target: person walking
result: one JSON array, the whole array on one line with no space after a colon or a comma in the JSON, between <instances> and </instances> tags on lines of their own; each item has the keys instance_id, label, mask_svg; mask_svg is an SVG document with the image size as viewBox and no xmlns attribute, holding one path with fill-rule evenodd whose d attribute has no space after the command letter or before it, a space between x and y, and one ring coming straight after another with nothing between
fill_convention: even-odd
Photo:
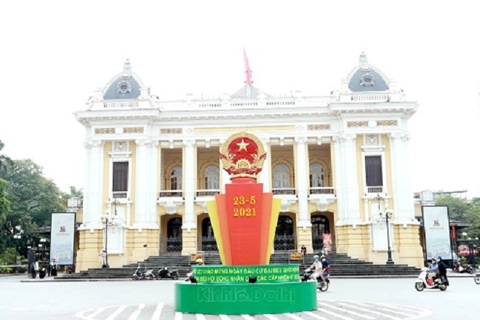
<instances>
[{"instance_id":1,"label":"person walking","mask_svg":"<svg viewBox=\"0 0 480 320\"><path fill-rule=\"evenodd\" d=\"M53 259L53 260L50 267L51 271L51 276L57 276L58 265L56 259Z\"/></svg>"},{"instance_id":2,"label":"person walking","mask_svg":"<svg viewBox=\"0 0 480 320\"><path fill-rule=\"evenodd\" d=\"M38 260L37 259L34 263L34 273L36 275L31 277L36 278L39 276L39 269L40 269Z\"/></svg>"}]
</instances>

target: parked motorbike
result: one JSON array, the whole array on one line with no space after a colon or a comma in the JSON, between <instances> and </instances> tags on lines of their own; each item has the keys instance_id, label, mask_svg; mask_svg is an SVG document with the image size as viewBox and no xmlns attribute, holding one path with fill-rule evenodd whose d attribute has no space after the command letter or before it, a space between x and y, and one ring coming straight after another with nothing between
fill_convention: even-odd
<instances>
[{"instance_id":1,"label":"parked motorbike","mask_svg":"<svg viewBox=\"0 0 480 320\"><path fill-rule=\"evenodd\" d=\"M144 276L145 279L150 280L152 280L157 277L155 275L154 273L154 270L152 269L148 269L150 270L145 271Z\"/></svg>"},{"instance_id":2,"label":"parked motorbike","mask_svg":"<svg viewBox=\"0 0 480 320\"><path fill-rule=\"evenodd\" d=\"M462 266L460 261L458 261L455 265L453 269L454 272L459 273L468 273L473 274L474 272L474 270L472 266L471 265L463 266Z\"/></svg>"},{"instance_id":3,"label":"parked motorbike","mask_svg":"<svg viewBox=\"0 0 480 320\"><path fill-rule=\"evenodd\" d=\"M448 288L449 283L447 279L442 279L439 277L432 279L429 276L430 270L431 272L430 268L424 267L423 267L420 274L416 280L415 285L415 289L418 291L422 291L425 289L438 289L442 291L444 291Z\"/></svg>"},{"instance_id":4,"label":"parked motorbike","mask_svg":"<svg viewBox=\"0 0 480 320\"><path fill-rule=\"evenodd\" d=\"M317 289L323 292L327 291L329 287L330 281L328 277L330 277L327 275L324 282L321 277L317 277L315 280L314 271L312 268L308 268L306 269L305 269L304 273L301 279L302 282L313 280L317 281Z\"/></svg>"},{"instance_id":5,"label":"parked motorbike","mask_svg":"<svg viewBox=\"0 0 480 320\"><path fill-rule=\"evenodd\" d=\"M146 279L145 276L146 273L141 267L139 263L135 271L132 276L132 279L135 280L142 280Z\"/></svg>"},{"instance_id":6,"label":"parked motorbike","mask_svg":"<svg viewBox=\"0 0 480 320\"><path fill-rule=\"evenodd\" d=\"M156 278L158 280L166 279L170 279L177 280L179 277L179 273L177 269L172 269L170 270L166 267L162 267L164 268L159 269L157 273Z\"/></svg>"}]
</instances>

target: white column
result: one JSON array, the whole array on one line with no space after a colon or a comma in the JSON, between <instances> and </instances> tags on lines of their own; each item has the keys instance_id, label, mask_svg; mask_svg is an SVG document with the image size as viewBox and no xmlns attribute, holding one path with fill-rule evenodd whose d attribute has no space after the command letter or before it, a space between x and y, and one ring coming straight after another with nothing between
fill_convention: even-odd
<instances>
[{"instance_id":1,"label":"white column","mask_svg":"<svg viewBox=\"0 0 480 320\"><path fill-rule=\"evenodd\" d=\"M153 182L157 176L157 154L154 149L152 141L148 140L136 140L136 172L135 209L135 228L158 228L156 221L156 186Z\"/></svg>"},{"instance_id":2,"label":"white column","mask_svg":"<svg viewBox=\"0 0 480 320\"><path fill-rule=\"evenodd\" d=\"M308 154L308 146L306 137L295 137L296 147L295 164L296 166L295 171L297 179L297 183L296 187L298 194L298 208L299 218L298 227L308 227L312 225L309 218L308 203L308 193L309 183L307 178L309 173Z\"/></svg>"},{"instance_id":3,"label":"white column","mask_svg":"<svg viewBox=\"0 0 480 320\"><path fill-rule=\"evenodd\" d=\"M220 187L220 193L225 193L225 185L229 183L230 183L230 177L228 173L228 172L225 171L223 167L222 162L219 157L220 180L219 182L220 184L219 189ZM225 140L220 140L219 152L220 154L223 143L225 143Z\"/></svg>"},{"instance_id":4,"label":"white column","mask_svg":"<svg viewBox=\"0 0 480 320\"><path fill-rule=\"evenodd\" d=\"M184 140L184 147L183 170L185 175L183 181L185 204L185 213L184 218L185 220L183 224L182 229L188 229L186 230L196 229L195 215L194 210L195 186L197 180L195 177L196 166L195 159L195 140Z\"/></svg>"},{"instance_id":5,"label":"white column","mask_svg":"<svg viewBox=\"0 0 480 320\"><path fill-rule=\"evenodd\" d=\"M408 142L409 138L406 133L392 133L390 136L391 147L392 177L393 193L395 223L409 223L416 222L415 218L413 192L411 185L409 160L408 151Z\"/></svg>"},{"instance_id":6,"label":"white column","mask_svg":"<svg viewBox=\"0 0 480 320\"><path fill-rule=\"evenodd\" d=\"M345 204L347 200L346 198L345 187L344 157L343 148L341 141L344 140L340 137L334 136L332 138L333 142L334 156L332 160L334 163L334 178L333 180L335 188L337 207L337 218L336 225L340 225L344 223L345 215Z\"/></svg>"},{"instance_id":7,"label":"white column","mask_svg":"<svg viewBox=\"0 0 480 320\"><path fill-rule=\"evenodd\" d=\"M94 140L90 140L84 144L86 149L85 176L83 195L84 195L83 202L83 222L81 228L84 229L103 228L101 221L101 218L103 206L102 198L103 194L103 166L104 158L103 154L104 144L102 141Z\"/></svg>"},{"instance_id":8,"label":"white column","mask_svg":"<svg viewBox=\"0 0 480 320\"><path fill-rule=\"evenodd\" d=\"M345 184L344 185L345 191L344 195L346 200L345 223L355 225L361 222L360 217L359 188L358 189L359 179L357 167L356 134L348 134L344 136L344 173L345 171L344 180Z\"/></svg>"},{"instance_id":9,"label":"white column","mask_svg":"<svg viewBox=\"0 0 480 320\"><path fill-rule=\"evenodd\" d=\"M271 192L271 183L272 179L271 172L271 158L270 143L270 139L268 138L264 138L266 139L261 139L262 143L263 143L265 152L267 153L266 160L264 161L263 168L259 175L259 179L258 182L263 183L263 192Z\"/></svg>"}]
</instances>

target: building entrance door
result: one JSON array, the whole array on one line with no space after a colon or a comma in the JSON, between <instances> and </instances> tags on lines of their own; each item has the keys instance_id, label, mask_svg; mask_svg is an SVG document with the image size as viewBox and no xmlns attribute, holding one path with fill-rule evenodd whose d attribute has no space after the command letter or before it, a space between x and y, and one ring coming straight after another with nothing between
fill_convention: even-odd
<instances>
[{"instance_id":1,"label":"building entrance door","mask_svg":"<svg viewBox=\"0 0 480 320\"><path fill-rule=\"evenodd\" d=\"M279 215L278 221L275 233L274 244L274 249L277 253L277 251L288 251L295 250L295 242L294 225L293 220L291 217L284 215Z\"/></svg>"},{"instance_id":2,"label":"building entrance door","mask_svg":"<svg viewBox=\"0 0 480 320\"><path fill-rule=\"evenodd\" d=\"M314 252L318 252L322 250L323 248L323 234L326 233L330 234L330 225L329 220L326 216L322 215L312 215L311 219L312 227L312 245Z\"/></svg>"}]
</instances>

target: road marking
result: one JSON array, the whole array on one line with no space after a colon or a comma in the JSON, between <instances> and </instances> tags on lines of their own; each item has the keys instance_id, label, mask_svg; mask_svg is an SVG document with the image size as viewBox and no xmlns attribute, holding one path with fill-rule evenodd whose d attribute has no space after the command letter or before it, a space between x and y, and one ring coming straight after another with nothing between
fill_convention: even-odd
<instances>
[{"instance_id":1,"label":"road marking","mask_svg":"<svg viewBox=\"0 0 480 320\"><path fill-rule=\"evenodd\" d=\"M264 316L271 320L278 320L278 318L270 314L264 314Z\"/></svg>"},{"instance_id":2,"label":"road marking","mask_svg":"<svg viewBox=\"0 0 480 320\"><path fill-rule=\"evenodd\" d=\"M346 313L352 314L366 319L376 319L373 317L367 316L356 312L354 311L348 310L344 308L341 308L327 304L323 304L321 305L323 308L327 308L334 309L342 311ZM323 310L325 309L319 308L319 310Z\"/></svg>"},{"instance_id":3,"label":"road marking","mask_svg":"<svg viewBox=\"0 0 480 320\"><path fill-rule=\"evenodd\" d=\"M316 309L321 312L329 314L341 319L348 320L354 320L351 318L347 317L336 314L338 313L333 312L320 308Z\"/></svg>"},{"instance_id":4,"label":"road marking","mask_svg":"<svg viewBox=\"0 0 480 320\"><path fill-rule=\"evenodd\" d=\"M106 320L112 320L114 319L125 310L127 306L120 306L116 311L109 316Z\"/></svg>"},{"instance_id":5,"label":"road marking","mask_svg":"<svg viewBox=\"0 0 480 320\"><path fill-rule=\"evenodd\" d=\"M285 314L285 316L289 317L296 320L303 320L302 318L294 314Z\"/></svg>"},{"instance_id":6,"label":"road marking","mask_svg":"<svg viewBox=\"0 0 480 320\"><path fill-rule=\"evenodd\" d=\"M96 315L97 315L104 311L107 308L103 307L105 308L99 308L94 312L84 319L90 320L94 319Z\"/></svg>"},{"instance_id":7,"label":"road marking","mask_svg":"<svg viewBox=\"0 0 480 320\"><path fill-rule=\"evenodd\" d=\"M196 314L196 319L201 320L206 320L205 316L202 314Z\"/></svg>"},{"instance_id":8,"label":"road marking","mask_svg":"<svg viewBox=\"0 0 480 320\"><path fill-rule=\"evenodd\" d=\"M175 312L175 315L174 320L181 320L182 318L182 313L180 312Z\"/></svg>"},{"instance_id":9,"label":"road marking","mask_svg":"<svg viewBox=\"0 0 480 320\"><path fill-rule=\"evenodd\" d=\"M156 308L154 314L153 314L151 319L154 320L160 320L160 318L164 305L164 303L159 303Z\"/></svg>"},{"instance_id":10,"label":"road marking","mask_svg":"<svg viewBox=\"0 0 480 320\"><path fill-rule=\"evenodd\" d=\"M325 318L313 313L314 312L306 311L308 312L303 312L306 314L316 319L324 320L328 320L329 319Z\"/></svg>"},{"instance_id":11,"label":"road marking","mask_svg":"<svg viewBox=\"0 0 480 320\"><path fill-rule=\"evenodd\" d=\"M344 303L339 303L339 304L348 306L350 308L356 309L369 313L375 314L383 317L386 318L397 320L400 320L401 318L390 316L383 313L372 311L374 310L362 308L360 307L356 307L350 304ZM349 303L353 303L364 306L369 307L371 307L367 305L359 302L353 302L353 301Z\"/></svg>"},{"instance_id":12,"label":"road marking","mask_svg":"<svg viewBox=\"0 0 480 320\"><path fill-rule=\"evenodd\" d=\"M145 306L145 304L139 304L137 309L132 313L128 319L129 320L136 320L139 315Z\"/></svg>"},{"instance_id":13,"label":"road marking","mask_svg":"<svg viewBox=\"0 0 480 320\"><path fill-rule=\"evenodd\" d=\"M223 315L219 315L222 320L230 320L230 318L226 315L221 314Z\"/></svg>"},{"instance_id":14,"label":"road marking","mask_svg":"<svg viewBox=\"0 0 480 320\"><path fill-rule=\"evenodd\" d=\"M254 318L249 315L240 315L245 319L250 320L254 320Z\"/></svg>"}]
</instances>

